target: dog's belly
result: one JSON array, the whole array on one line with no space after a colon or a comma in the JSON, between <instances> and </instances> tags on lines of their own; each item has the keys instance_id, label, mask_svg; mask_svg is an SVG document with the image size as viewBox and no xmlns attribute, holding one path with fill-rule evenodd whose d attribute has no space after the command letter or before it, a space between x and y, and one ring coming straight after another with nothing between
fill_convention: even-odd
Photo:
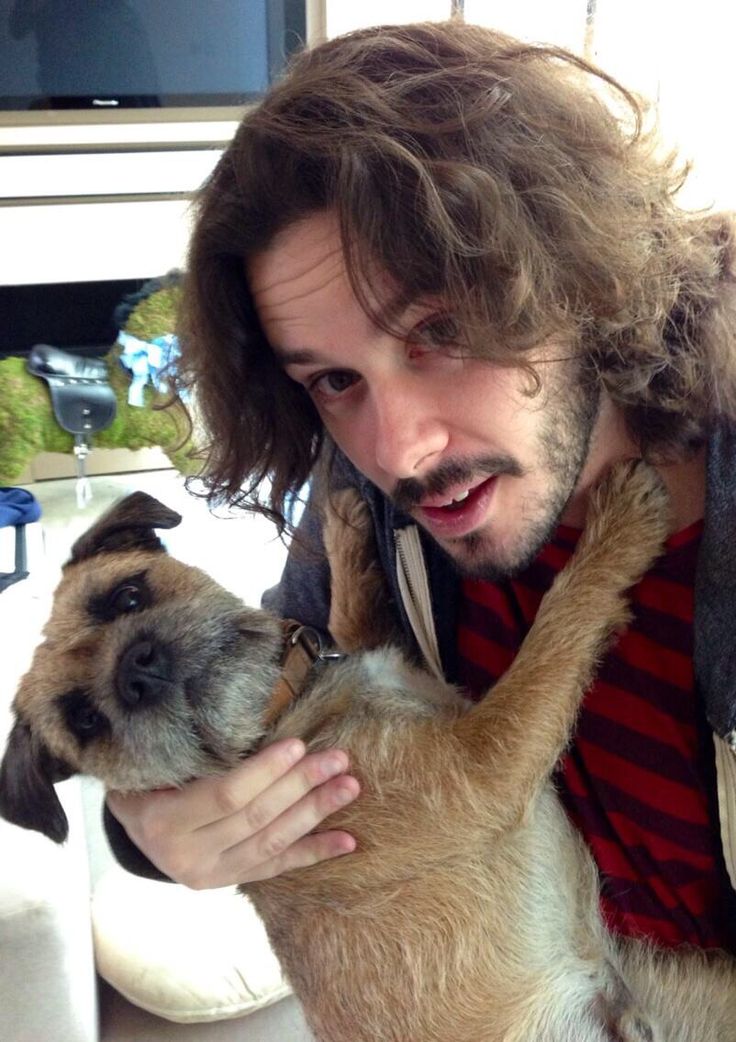
<instances>
[{"instance_id":1,"label":"dog's belly","mask_svg":"<svg viewBox=\"0 0 736 1042\"><path fill-rule=\"evenodd\" d=\"M666 1017L667 1033L652 1035L657 1042L736 1042L736 992L732 959L717 976L682 973L675 959L665 1000L657 983L662 968L643 947L623 959L602 926L598 908L598 880L592 861L549 784L531 802L523 821L500 827L492 761L471 766L450 725L461 710L455 691L421 673L418 689L413 669L396 658L392 684L384 688L375 667L362 673L357 656L333 689L309 698L284 720L275 737L300 734L312 748L334 746L345 749L362 786L360 799L329 819L323 827L347 829L358 841L357 853L246 887L266 925L274 947L320 1042L603 1042L624 1037L612 1026L624 981L649 1024Z\"/></svg>"},{"instance_id":2,"label":"dog's belly","mask_svg":"<svg viewBox=\"0 0 736 1042\"><path fill-rule=\"evenodd\" d=\"M319 1042L446 1042L449 1038L470 1042L600 1042L606 1039L596 1006L606 968L594 938L584 936L573 919L574 899L560 912L559 873L526 872L524 845L509 844L491 860L499 876L473 859L457 857L443 865L406 866L416 874L392 885L363 881L359 855L342 879L330 872L335 887L326 886L319 870L293 873L290 880L270 881L248 889Z\"/></svg>"},{"instance_id":3,"label":"dog's belly","mask_svg":"<svg viewBox=\"0 0 736 1042\"><path fill-rule=\"evenodd\" d=\"M362 718L355 727L347 713L312 742L345 747L362 785L361 798L326 824L348 830L358 839L358 853L246 887L265 923L274 947L320 1042L443 1042L453 1038L468 1042L602 1042L606 1039L594 1009L603 959L599 943L595 875L552 792L544 792L524 823L511 833L498 831L488 784L480 788L443 720Z\"/></svg>"},{"instance_id":4,"label":"dog's belly","mask_svg":"<svg viewBox=\"0 0 736 1042\"><path fill-rule=\"evenodd\" d=\"M460 912L455 901L438 898L453 882L451 872L444 877L434 872L420 881L427 893L409 893L406 886L393 899L385 894L374 894L374 914L312 905L307 898L290 904L277 899L274 905L258 886L253 892L255 906L266 922L270 938L319 1042L442 1042L452 1039L475 1042L600 1042L607 1039L595 1017L596 965L587 966L565 953L565 968L558 962L553 974L525 964L520 950L508 951L516 938L505 935L500 944L482 901L472 901ZM571 1022L577 1025L574 1035L568 1030Z\"/></svg>"},{"instance_id":5,"label":"dog's belly","mask_svg":"<svg viewBox=\"0 0 736 1042\"><path fill-rule=\"evenodd\" d=\"M622 941L618 953L623 974L639 1008L646 1010L659 1032L655 1037L655 1042L733 1042L736 1038L736 959L722 952L680 948L672 951L654 951L644 943Z\"/></svg>"}]
</instances>

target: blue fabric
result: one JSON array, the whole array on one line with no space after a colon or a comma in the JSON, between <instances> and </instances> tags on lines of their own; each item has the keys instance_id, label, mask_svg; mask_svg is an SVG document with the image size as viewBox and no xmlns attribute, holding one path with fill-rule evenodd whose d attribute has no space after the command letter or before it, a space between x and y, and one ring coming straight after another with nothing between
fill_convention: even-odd
<instances>
[{"instance_id":1,"label":"blue fabric","mask_svg":"<svg viewBox=\"0 0 736 1042\"><path fill-rule=\"evenodd\" d=\"M3 487L0 491L0 527L20 525L37 521L41 515L41 509L39 503L31 493L24 489Z\"/></svg>"},{"instance_id":2,"label":"blue fabric","mask_svg":"<svg viewBox=\"0 0 736 1042\"><path fill-rule=\"evenodd\" d=\"M172 373L180 352L177 336L173 334L164 334L150 342L144 341L121 330L118 336L118 342L123 348L120 358L121 365L130 371L132 378L128 394L128 405L144 408L144 389L150 383L157 391L165 393L169 389L163 375L167 369Z\"/></svg>"}]
</instances>

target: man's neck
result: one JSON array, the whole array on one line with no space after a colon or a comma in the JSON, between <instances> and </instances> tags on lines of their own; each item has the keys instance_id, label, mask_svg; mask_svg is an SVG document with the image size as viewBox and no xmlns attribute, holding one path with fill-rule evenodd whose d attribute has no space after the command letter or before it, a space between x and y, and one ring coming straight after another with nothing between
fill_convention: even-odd
<instances>
[{"instance_id":1,"label":"man's neck","mask_svg":"<svg viewBox=\"0 0 736 1042\"><path fill-rule=\"evenodd\" d=\"M672 509L672 532L680 531L704 517L705 507L706 471L705 460L705 448L701 448L695 455L683 461L657 468L670 494Z\"/></svg>"},{"instance_id":2,"label":"man's neck","mask_svg":"<svg viewBox=\"0 0 736 1042\"><path fill-rule=\"evenodd\" d=\"M705 449L703 448L684 460L656 467L670 495L672 514L670 529L671 533L681 531L704 517L705 505L706 470L705 463ZM582 495L578 494L570 502L561 519L562 523L579 528L584 527L587 504L587 488ZM622 454L619 459L636 458L636 453Z\"/></svg>"},{"instance_id":3,"label":"man's neck","mask_svg":"<svg viewBox=\"0 0 736 1042\"><path fill-rule=\"evenodd\" d=\"M581 528L584 526L589 492L600 480L612 464L620 460L639 458L640 453L628 433L622 415L608 399L604 399L592 437L587 461L577 487L561 518L562 523ZM672 507L671 532L680 531L704 517L706 473L704 447L696 452L669 464L656 467L670 494Z\"/></svg>"}]
</instances>

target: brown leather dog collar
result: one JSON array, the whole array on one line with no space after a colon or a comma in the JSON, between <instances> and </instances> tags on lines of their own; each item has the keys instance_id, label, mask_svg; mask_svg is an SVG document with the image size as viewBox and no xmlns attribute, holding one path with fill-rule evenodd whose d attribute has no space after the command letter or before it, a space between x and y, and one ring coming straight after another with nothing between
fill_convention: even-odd
<instances>
[{"instance_id":1,"label":"brown leather dog collar","mask_svg":"<svg viewBox=\"0 0 736 1042\"><path fill-rule=\"evenodd\" d=\"M273 692L264 721L267 726L271 725L293 701L297 699L303 690L307 679L315 664L319 662L342 659L346 656L339 651L326 649L319 631L311 627L303 625L293 620L283 620L283 626L285 642L280 675Z\"/></svg>"}]
</instances>

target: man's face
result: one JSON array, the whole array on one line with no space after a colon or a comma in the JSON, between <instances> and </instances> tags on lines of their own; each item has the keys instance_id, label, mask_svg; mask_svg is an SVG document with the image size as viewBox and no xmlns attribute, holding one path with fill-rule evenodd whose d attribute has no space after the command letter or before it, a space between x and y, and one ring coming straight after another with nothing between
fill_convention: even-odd
<instances>
[{"instance_id":1,"label":"man's face","mask_svg":"<svg viewBox=\"0 0 736 1042\"><path fill-rule=\"evenodd\" d=\"M490 578L516 571L532 560L554 529L583 471L597 414L597 396L583 381L578 362L557 345L545 345L532 354L543 385L540 394L529 396L530 378L522 369L501 367L463 354L444 341L454 319L437 299L416 300L392 324L391 333L377 326L355 297L346 272L336 217L328 212L315 214L283 230L271 246L248 262L247 276L263 331L289 377L301 384L312 398L330 435L357 468L428 531L464 573Z\"/></svg>"}]
</instances>

